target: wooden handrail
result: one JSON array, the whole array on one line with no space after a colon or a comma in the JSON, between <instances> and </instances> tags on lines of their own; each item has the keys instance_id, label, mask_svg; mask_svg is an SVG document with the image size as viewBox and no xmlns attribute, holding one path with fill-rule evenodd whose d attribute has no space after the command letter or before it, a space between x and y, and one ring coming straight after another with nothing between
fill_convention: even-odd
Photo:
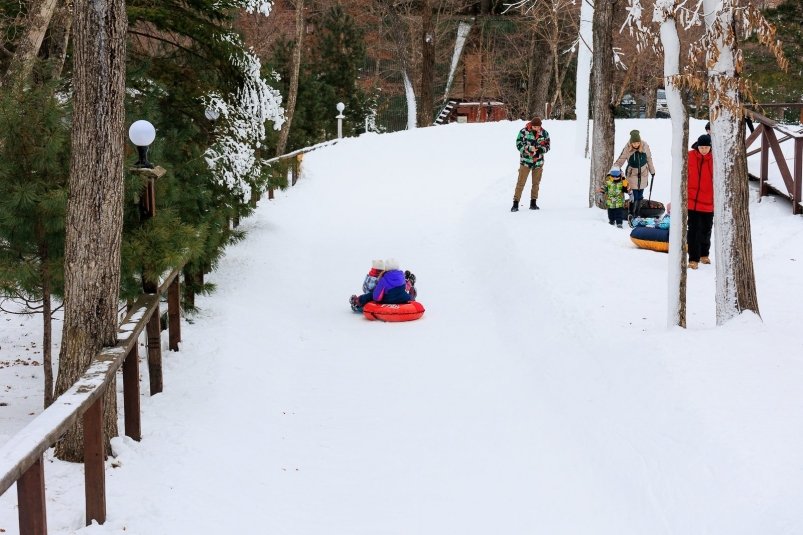
<instances>
[{"instance_id":1,"label":"wooden handrail","mask_svg":"<svg viewBox=\"0 0 803 535\"><path fill-rule=\"evenodd\" d=\"M159 318L159 305L162 294L167 293L171 349L180 341L178 304L180 266L165 277L155 293L140 296L130 308L118 327L116 345L102 349L74 385L57 398L54 402L0 448L0 495L17 482L20 530L23 535L46 534L45 491L42 457L45 451L55 444L82 416L84 423L84 452L87 525L93 520L103 523L105 519L105 483L102 414L102 398L118 370L123 366L123 390L125 418L125 433L136 440L140 439L138 351L137 346L139 335L147 328L149 339L149 372L151 383L151 394L161 391L161 358ZM155 348L150 347L153 336L157 338Z\"/></svg>"},{"instance_id":2,"label":"wooden handrail","mask_svg":"<svg viewBox=\"0 0 803 535\"><path fill-rule=\"evenodd\" d=\"M761 139L760 148L746 152L746 157L761 153L759 179L759 198L767 195L770 190L786 196L792 201L793 214L803 214L803 128L796 126L778 123L753 110L748 110L749 115L760 124L747 138L745 148L748 149L756 140ZM768 183L770 152L773 156L786 190L786 193ZM789 140L793 140L794 144L791 170L788 164L780 144ZM784 136L779 139L776 131Z\"/></svg>"},{"instance_id":3,"label":"wooden handrail","mask_svg":"<svg viewBox=\"0 0 803 535\"><path fill-rule=\"evenodd\" d=\"M142 319L149 318L155 309L159 299L157 295L145 295L139 298L118 329L118 345L103 349L93 360L89 367L73 386L56 399L53 404L41 413L0 448L0 495L4 492L48 449L68 430L94 401L100 397L116 372L122 364L124 358L130 351L146 324Z\"/></svg>"}]
</instances>

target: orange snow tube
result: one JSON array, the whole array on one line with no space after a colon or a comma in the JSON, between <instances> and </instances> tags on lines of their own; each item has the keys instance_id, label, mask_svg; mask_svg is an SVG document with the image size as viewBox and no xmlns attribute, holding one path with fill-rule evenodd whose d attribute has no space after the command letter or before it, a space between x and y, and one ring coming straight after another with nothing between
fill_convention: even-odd
<instances>
[{"instance_id":1,"label":"orange snow tube","mask_svg":"<svg viewBox=\"0 0 803 535\"><path fill-rule=\"evenodd\" d=\"M412 301L404 304L387 304L372 302L367 303L363 308L363 315L369 320L378 320L388 322L400 322L417 320L423 316L425 309L422 304L416 301Z\"/></svg>"},{"instance_id":2,"label":"orange snow tube","mask_svg":"<svg viewBox=\"0 0 803 535\"><path fill-rule=\"evenodd\" d=\"M646 227L635 227L632 231L630 237L633 242L637 247L651 250L659 252L669 252L669 230L665 229Z\"/></svg>"}]
</instances>

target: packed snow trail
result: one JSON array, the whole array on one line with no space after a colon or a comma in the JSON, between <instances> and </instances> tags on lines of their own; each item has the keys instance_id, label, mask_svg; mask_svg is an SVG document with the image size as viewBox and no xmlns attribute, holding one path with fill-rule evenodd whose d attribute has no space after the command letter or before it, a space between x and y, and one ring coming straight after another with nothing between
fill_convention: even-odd
<instances>
[{"instance_id":1,"label":"packed snow trail","mask_svg":"<svg viewBox=\"0 0 803 535\"><path fill-rule=\"evenodd\" d=\"M218 291L200 302L205 311L184 328L182 352L166 355L165 393L144 400L143 442L115 439L118 469L109 469L108 523L81 532L141 534L209 533L324 534L526 534L791 533L803 531L798 504L803 496L803 412L801 340L788 335L801 308L788 286L797 266L784 261L803 245L800 222L769 202L753 206L759 288L767 298L763 324L748 316L714 330L713 269L702 268L689 276L689 330L666 329L666 255L635 249L624 230L607 226L605 211L586 208L587 163L572 156L573 123L547 122L554 149L547 155L538 211L509 212L517 165L514 138L522 123L456 125L347 140L305 156L301 180L244 222L249 238L230 249L211 279ZM396 257L418 276L419 299L428 309L422 320L403 324L369 322L349 311L348 296L358 291L372 258ZM652 142L659 172L652 198L667 199L668 121L619 121L622 142L633 126ZM63 515L50 532L68 532L81 522Z\"/></svg>"}]
</instances>

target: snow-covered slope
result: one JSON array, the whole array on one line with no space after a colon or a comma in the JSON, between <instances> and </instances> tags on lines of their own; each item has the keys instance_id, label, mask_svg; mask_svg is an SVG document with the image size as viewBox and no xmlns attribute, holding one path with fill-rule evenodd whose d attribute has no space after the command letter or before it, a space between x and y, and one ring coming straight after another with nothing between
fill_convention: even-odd
<instances>
[{"instance_id":1,"label":"snow-covered slope","mask_svg":"<svg viewBox=\"0 0 803 535\"><path fill-rule=\"evenodd\" d=\"M768 199L752 204L754 251L763 323L750 314L715 329L713 265L689 273L689 330L666 329L667 255L636 249L624 231L608 226L605 211L587 208L588 164L574 156L574 123L547 121L554 149L548 154L537 211L509 212L517 166L514 138L523 122L453 125L351 139L307 155L298 185L262 206L247 222L249 238L231 249L212 279L219 291L201 302L206 311L184 327L182 353L166 355L165 393L144 400L143 442L115 439L118 468L108 470L108 523L80 531L99 534L258 533L303 535L412 534L774 534L803 532L803 388L803 340L800 335L803 246L803 219L789 215L789 205ZM428 309L422 320L405 324L370 323L349 310L347 298L358 291L371 259L393 256L418 275L419 298ZM82 526L81 473L59 463L47 464L52 533L68 533ZM669 121L617 121L617 151L635 127L652 146L658 170L653 199L669 200ZM0 500L0 528L16 531L13 491ZM704 122L692 121L692 140Z\"/></svg>"}]
</instances>

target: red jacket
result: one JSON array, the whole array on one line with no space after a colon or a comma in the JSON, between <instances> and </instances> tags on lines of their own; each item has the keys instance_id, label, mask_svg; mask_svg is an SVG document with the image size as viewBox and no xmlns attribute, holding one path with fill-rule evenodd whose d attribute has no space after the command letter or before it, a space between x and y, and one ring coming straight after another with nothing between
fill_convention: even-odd
<instances>
[{"instance_id":1,"label":"red jacket","mask_svg":"<svg viewBox=\"0 0 803 535\"><path fill-rule=\"evenodd\" d=\"M694 149L689 151L688 160L688 209L694 211L705 212L710 213L714 211L713 196L713 161L711 151L706 155L702 155L698 150Z\"/></svg>"}]
</instances>

